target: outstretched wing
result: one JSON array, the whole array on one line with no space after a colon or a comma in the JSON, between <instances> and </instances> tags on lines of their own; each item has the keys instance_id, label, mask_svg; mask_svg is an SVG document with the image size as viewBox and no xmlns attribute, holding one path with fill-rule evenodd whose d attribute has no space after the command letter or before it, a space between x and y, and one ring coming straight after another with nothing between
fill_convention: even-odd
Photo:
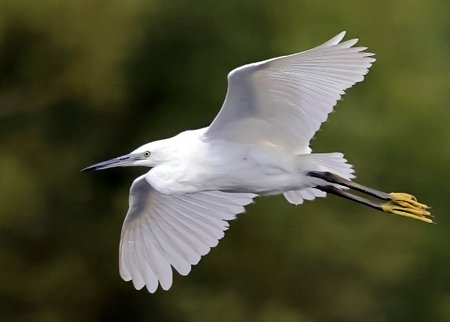
<instances>
[{"instance_id":1,"label":"outstretched wing","mask_svg":"<svg viewBox=\"0 0 450 322\"><path fill-rule=\"evenodd\" d=\"M281 147L288 151L296 153L310 153L309 142L345 91L356 83L362 81L375 59L371 57L373 54L365 52L366 47L352 47L357 43L357 39L341 42L346 32L342 32L322 45L303 52L246 65L233 70L228 76L228 90L223 106L205 134L206 139L222 139L253 144L264 144Z\"/></svg>"},{"instance_id":2,"label":"outstretched wing","mask_svg":"<svg viewBox=\"0 0 450 322\"><path fill-rule=\"evenodd\" d=\"M134 181L130 190L129 209L122 228L119 255L120 276L127 281L131 280L137 290L145 286L151 293L155 292L159 283L165 291L172 286L172 267L182 275L187 275L191 269L191 265L197 264L202 256L207 254L212 247L216 246L229 226L227 221L234 219L236 215L245 211L244 206L252 202L255 195L246 193L229 193L217 191L211 191L180 195L167 195L159 193L148 184L143 175Z\"/></svg>"}]
</instances>

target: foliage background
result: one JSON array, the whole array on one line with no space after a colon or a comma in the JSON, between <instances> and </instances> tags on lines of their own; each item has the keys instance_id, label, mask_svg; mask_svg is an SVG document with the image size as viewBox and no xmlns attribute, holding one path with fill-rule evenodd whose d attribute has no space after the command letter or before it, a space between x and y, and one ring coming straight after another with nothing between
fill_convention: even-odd
<instances>
[{"instance_id":1,"label":"foliage background","mask_svg":"<svg viewBox=\"0 0 450 322\"><path fill-rule=\"evenodd\" d=\"M0 233L0 321L444 321L450 321L450 192L449 69L450 2L445 0L275 1L145 0L109 1L1 0L0 5ZM189 277L175 276L174 286L169 292L159 291L154 295L135 291L130 283L123 282L118 275L117 248L121 225L127 206L129 184L146 169L120 169L94 173L78 173L83 166L128 152L145 142L173 135L185 129L207 126L221 105L226 88L226 73L238 65L309 48L326 40L344 29L350 37L357 37L377 55L377 61L365 81L351 90L311 144L316 151L343 151L356 168L360 183L388 190L412 192L433 206L437 226L385 215L333 197L294 207L280 197L260 198L236 221L218 246L194 268Z\"/></svg>"}]
</instances>

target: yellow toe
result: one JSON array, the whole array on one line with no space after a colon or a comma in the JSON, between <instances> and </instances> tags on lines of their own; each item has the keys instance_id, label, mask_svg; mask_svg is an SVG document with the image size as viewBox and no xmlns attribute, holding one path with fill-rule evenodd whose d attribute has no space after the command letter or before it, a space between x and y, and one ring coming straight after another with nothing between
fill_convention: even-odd
<instances>
[{"instance_id":1,"label":"yellow toe","mask_svg":"<svg viewBox=\"0 0 450 322\"><path fill-rule=\"evenodd\" d=\"M389 193L392 199L388 202L381 205L383 211L394 214L406 217L415 219L429 223L433 223L431 213L426 210L430 209L427 205L417 202L417 199L412 195L405 193Z\"/></svg>"}]
</instances>

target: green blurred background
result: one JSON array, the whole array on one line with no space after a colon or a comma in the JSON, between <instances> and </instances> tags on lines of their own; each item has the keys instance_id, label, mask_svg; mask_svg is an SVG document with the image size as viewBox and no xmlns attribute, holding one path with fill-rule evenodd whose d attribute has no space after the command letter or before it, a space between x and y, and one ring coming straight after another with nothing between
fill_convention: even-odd
<instances>
[{"instance_id":1,"label":"green blurred background","mask_svg":"<svg viewBox=\"0 0 450 322\"><path fill-rule=\"evenodd\" d=\"M446 0L274 1L231 1L138 0L114 1L0 0L0 212L0 321L450 321L450 173L449 88L450 2ZM309 202L297 208L280 197L260 198L231 227L223 241L185 277L175 276L173 289L150 295L121 280L118 273L118 244L122 222L127 209L129 185L145 168L126 168L93 173L78 173L86 165L126 153L144 143L176 134L182 130L207 126L220 108L226 89L226 72L242 64L310 48L347 29L348 37L358 37L378 58L365 81L351 89L311 144L315 152L343 151L354 166L361 183L389 191L406 191L420 196L420 200L433 206L437 226L387 215L334 197Z\"/></svg>"}]
</instances>

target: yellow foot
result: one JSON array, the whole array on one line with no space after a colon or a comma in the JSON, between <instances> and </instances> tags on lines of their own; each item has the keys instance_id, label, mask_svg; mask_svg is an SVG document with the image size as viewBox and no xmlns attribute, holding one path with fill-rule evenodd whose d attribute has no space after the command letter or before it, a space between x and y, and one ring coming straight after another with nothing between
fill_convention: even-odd
<instances>
[{"instance_id":1,"label":"yellow foot","mask_svg":"<svg viewBox=\"0 0 450 322\"><path fill-rule=\"evenodd\" d=\"M382 209L386 212L419 220L429 223L433 223L431 213L427 211L429 207L416 201L418 200L412 195L405 193L390 193L391 200L387 203L381 204Z\"/></svg>"}]
</instances>

